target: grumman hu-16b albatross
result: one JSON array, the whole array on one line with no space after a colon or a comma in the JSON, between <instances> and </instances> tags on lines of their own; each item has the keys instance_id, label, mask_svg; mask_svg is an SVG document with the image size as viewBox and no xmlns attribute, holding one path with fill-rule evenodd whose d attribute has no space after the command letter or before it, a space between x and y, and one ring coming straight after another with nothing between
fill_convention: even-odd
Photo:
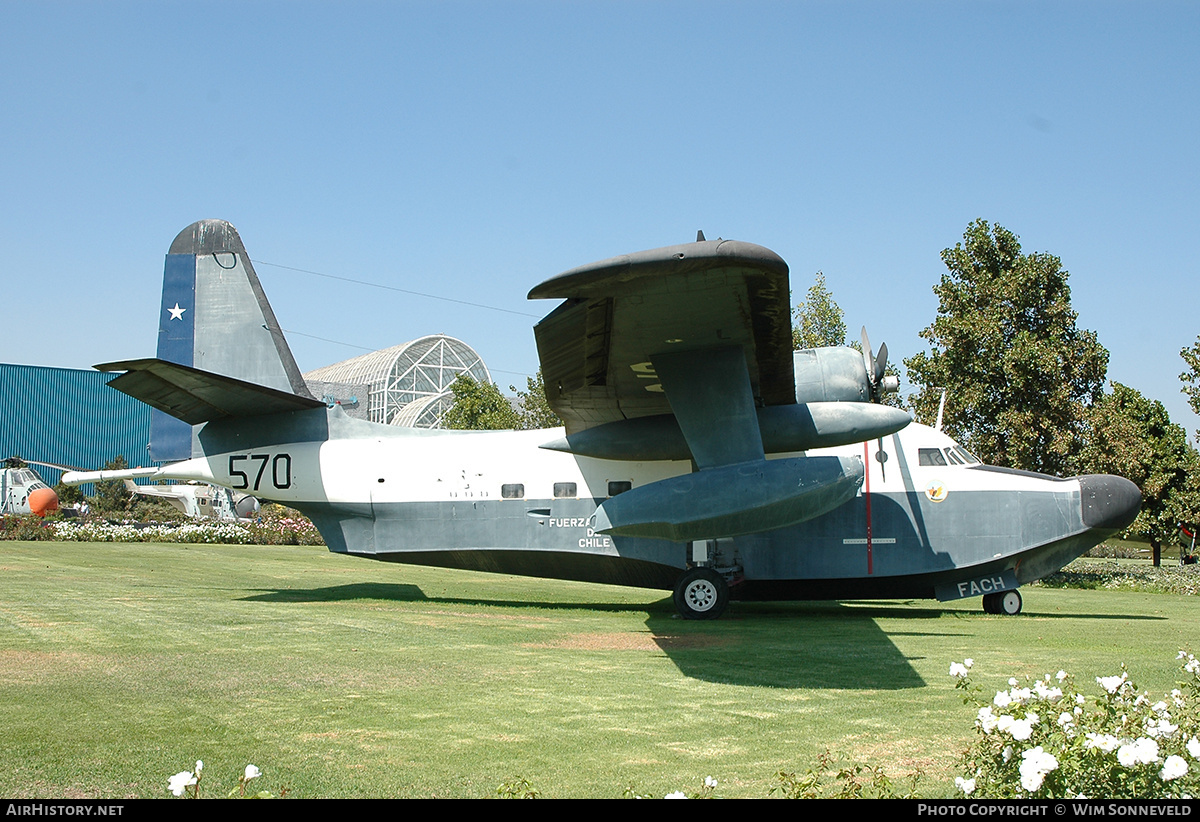
<instances>
[{"instance_id":1,"label":"grumman hu-16b albatross","mask_svg":"<svg viewBox=\"0 0 1200 822\"><path fill-rule=\"evenodd\" d=\"M123 371L110 385L181 421L156 414L151 454L161 460L173 437L185 460L158 468L66 475L68 483L140 476L201 480L295 507L311 518L332 551L387 561L671 590L684 618L715 618L731 599L962 598L981 595L988 613L1019 613L1019 586L1053 572L1134 520L1141 493L1125 479L1101 475L1064 479L985 466L941 432L912 423L907 413L877 402L895 383L885 376L886 346L874 357L864 331L863 353L844 346L792 352L787 264L769 249L743 242L705 240L614 258L568 271L533 288L529 298L562 300L534 329L549 403L565 422L564 430L471 432L399 428L356 420L314 398L304 383L235 228L223 221L195 222L176 237L167 254L157 358L99 365L102 371Z\"/></svg>"}]
</instances>

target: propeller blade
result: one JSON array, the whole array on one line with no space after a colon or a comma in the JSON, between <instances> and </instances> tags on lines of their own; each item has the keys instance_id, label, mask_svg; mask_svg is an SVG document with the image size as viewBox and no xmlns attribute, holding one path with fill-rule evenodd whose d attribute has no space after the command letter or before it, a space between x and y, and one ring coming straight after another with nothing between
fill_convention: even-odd
<instances>
[{"instance_id":1,"label":"propeller blade","mask_svg":"<svg viewBox=\"0 0 1200 822\"><path fill-rule=\"evenodd\" d=\"M885 374L887 362L887 344L882 342L876 359L874 371L874 380L876 385L880 384Z\"/></svg>"},{"instance_id":2,"label":"propeller blade","mask_svg":"<svg viewBox=\"0 0 1200 822\"><path fill-rule=\"evenodd\" d=\"M864 361L864 365L867 376L869 382L874 382L874 376L875 366L873 362L874 358L865 326L863 326L861 332L862 353Z\"/></svg>"}]
</instances>

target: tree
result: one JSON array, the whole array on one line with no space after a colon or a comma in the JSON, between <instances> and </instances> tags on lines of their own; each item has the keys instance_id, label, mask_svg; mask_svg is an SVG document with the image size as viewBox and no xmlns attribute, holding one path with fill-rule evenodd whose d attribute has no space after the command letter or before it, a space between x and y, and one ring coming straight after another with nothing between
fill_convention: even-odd
<instances>
[{"instance_id":1,"label":"tree","mask_svg":"<svg viewBox=\"0 0 1200 822\"><path fill-rule=\"evenodd\" d=\"M546 398L542 375L539 368L536 377L527 377L527 390L521 391L510 385L517 398L516 406L502 395L497 385L490 383L480 384L467 374L462 374L450 388L455 396L455 405L442 417L441 427L445 429L476 430L527 430L557 427L564 424L550 407Z\"/></svg>"},{"instance_id":2,"label":"tree","mask_svg":"<svg viewBox=\"0 0 1200 822\"><path fill-rule=\"evenodd\" d=\"M797 305L793 311L795 322L793 326L793 349L798 350L824 347L849 346L861 352L862 347L859 341L847 341L843 311L833 299L832 294L826 287L823 272L817 272L813 284L807 293L807 299ZM894 394L884 394L878 402L882 404L897 407L903 407L899 397ZM890 360L885 369L885 375L900 377L900 372Z\"/></svg>"},{"instance_id":3,"label":"tree","mask_svg":"<svg viewBox=\"0 0 1200 822\"><path fill-rule=\"evenodd\" d=\"M454 404L441 418L441 427L445 429L476 430L521 429L522 425L521 417L493 382L481 383L476 381L468 374L464 373L457 378L451 387L455 400Z\"/></svg>"},{"instance_id":4,"label":"tree","mask_svg":"<svg viewBox=\"0 0 1200 822\"><path fill-rule=\"evenodd\" d=\"M826 287L825 278L822 272L817 272L812 285L807 292L807 299L796 306L793 312L795 323L793 327L793 350L845 345L846 327L844 320L844 313L833 299L831 293Z\"/></svg>"},{"instance_id":5,"label":"tree","mask_svg":"<svg viewBox=\"0 0 1200 822\"><path fill-rule=\"evenodd\" d=\"M510 390L514 391L519 399L520 407L521 428L528 430L559 427L563 425L561 418L557 415L549 405L547 400L542 373L540 367L535 377L527 377L527 391L518 391L515 386L510 386Z\"/></svg>"},{"instance_id":6,"label":"tree","mask_svg":"<svg viewBox=\"0 0 1200 822\"><path fill-rule=\"evenodd\" d=\"M1087 409L1101 397L1109 358L1093 332L1077 328L1065 271L1058 257L1044 253L1023 254L1016 234L978 219L967 227L961 243L941 253L947 270L934 290L940 301L937 319L921 333L933 350L904 360L911 381L922 388L909 402L918 419L933 421L943 387L948 393L943 427L989 463L1053 474L1065 473L1081 446L1081 430Z\"/></svg>"},{"instance_id":7,"label":"tree","mask_svg":"<svg viewBox=\"0 0 1200 822\"><path fill-rule=\"evenodd\" d=\"M84 501L85 497L80 487L76 486L66 485L60 481L53 488L59 500L60 505L70 507L76 506Z\"/></svg>"},{"instance_id":8,"label":"tree","mask_svg":"<svg viewBox=\"0 0 1200 822\"><path fill-rule=\"evenodd\" d=\"M1198 336L1197 341L1191 348L1185 348L1181 350L1180 354L1190 369L1179 376L1184 385L1182 391L1188 397L1190 405L1195 413L1200 414L1200 336ZM1197 438L1200 439L1200 432L1197 432Z\"/></svg>"},{"instance_id":9,"label":"tree","mask_svg":"<svg viewBox=\"0 0 1200 822\"><path fill-rule=\"evenodd\" d=\"M114 513L125 512L129 509L132 495L121 480L103 480L95 483L95 499L97 510ZM102 465L102 470L123 470L129 467L123 455L119 455Z\"/></svg>"},{"instance_id":10,"label":"tree","mask_svg":"<svg viewBox=\"0 0 1200 822\"><path fill-rule=\"evenodd\" d=\"M1200 455L1189 443L1184 427L1172 423L1162 402L1148 399L1134 389L1114 382L1111 391L1089 409L1085 418L1083 447L1076 458L1076 470L1080 473L1103 473L1119 475L1134 482L1142 491L1142 509L1126 533L1145 537L1150 543L1157 566L1162 546L1174 540L1180 522L1195 522L1200 506Z\"/></svg>"}]
</instances>

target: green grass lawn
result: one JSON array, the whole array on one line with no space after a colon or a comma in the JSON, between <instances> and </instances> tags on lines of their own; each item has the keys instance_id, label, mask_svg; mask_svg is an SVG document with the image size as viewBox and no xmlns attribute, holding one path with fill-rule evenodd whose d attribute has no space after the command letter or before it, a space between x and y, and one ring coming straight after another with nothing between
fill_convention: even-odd
<instances>
[{"instance_id":1,"label":"green grass lawn","mask_svg":"<svg viewBox=\"0 0 1200 822\"><path fill-rule=\"evenodd\" d=\"M718 796L766 797L777 770L806 771L826 747L899 776L920 767L924 796L951 795L957 755L973 735L974 709L964 705L948 672L950 662L974 657L973 679L990 688L1006 687L1008 677L1070 671L1085 683L1127 664L1134 680L1157 694L1173 686L1178 649L1200 650L1200 607L1193 596L1027 587L1024 613L1016 618L983 615L978 602L734 603L721 621L679 621L665 592L415 568L335 556L320 548L195 545L0 542L0 795L12 797L165 797L167 776L205 760L204 793L224 796L248 762L264 770L263 786L299 797L487 797L502 783L525 778L546 797L620 797L627 786L644 795L696 790L708 774L719 779Z\"/></svg>"}]
</instances>

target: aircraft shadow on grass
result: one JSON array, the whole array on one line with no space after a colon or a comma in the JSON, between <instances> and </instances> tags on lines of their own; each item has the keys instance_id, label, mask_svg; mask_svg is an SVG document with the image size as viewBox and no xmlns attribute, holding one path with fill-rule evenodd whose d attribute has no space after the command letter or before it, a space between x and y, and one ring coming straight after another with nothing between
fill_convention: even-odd
<instances>
[{"instance_id":1,"label":"aircraft shadow on grass","mask_svg":"<svg viewBox=\"0 0 1200 822\"><path fill-rule=\"evenodd\" d=\"M940 616L940 610L912 610L899 607L850 608L835 602L746 604L754 618L698 622L676 618L670 596L647 607L641 604L518 600L427 596L418 585L368 582L313 588L265 590L243 599L250 602L315 603L361 600L495 606L518 609L646 612L651 641L688 677L727 684L788 688L896 689L921 687L926 684L875 621L877 617L902 615L910 619Z\"/></svg>"},{"instance_id":2,"label":"aircraft shadow on grass","mask_svg":"<svg viewBox=\"0 0 1200 822\"><path fill-rule=\"evenodd\" d=\"M951 608L913 607L908 603L848 602L742 603L721 621L684 621L675 616L670 596L651 604L513 600L479 597L442 597L426 595L417 584L365 582L315 588L265 590L244 598L244 602L313 603L368 600L547 610L591 610L607 612L645 612L652 643L686 676L710 682L748 686L809 689L892 690L924 687L926 683L891 638L902 636L956 636L969 629L972 621L988 617ZM963 623L954 623L952 629L885 631L877 624L880 619L905 619L909 627L948 615L960 615ZM1032 613L1025 618L1115 620L1164 619L1146 614Z\"/></svg>"}]
</instances>

